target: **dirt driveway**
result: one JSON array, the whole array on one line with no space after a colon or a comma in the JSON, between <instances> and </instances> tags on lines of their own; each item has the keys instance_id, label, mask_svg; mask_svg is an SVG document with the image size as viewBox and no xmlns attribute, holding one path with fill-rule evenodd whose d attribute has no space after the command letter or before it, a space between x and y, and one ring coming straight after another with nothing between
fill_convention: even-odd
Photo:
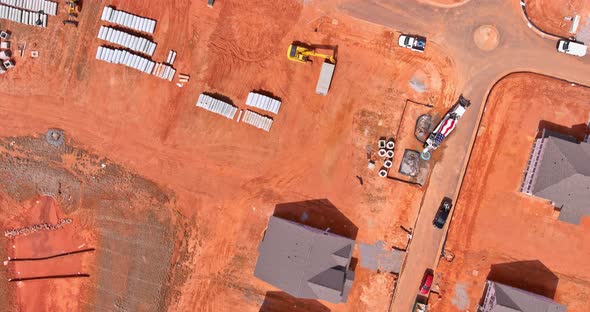
<instances>
[{"instance_id":1,"label":"dirt driveway","mask_svg":"<svg viewBox=\"0 0 590 312\"><path fill-rule=\"evenodd\" d=\"M529 158L534 139L540 124L583 137L580 131L590 118L590 106L587 101L590 89L543 76L531 74L513 74L500 81L493 89L482 121L452 222L446 247L456 256L453 262L440 261L442 297L440 301L433 300L433 311L474 310L483 294L484 281L488 277L500 282L519 287L550 297L567 306L567 311L587 311L586 303L590 298L590 272L584 269L586 260L590 254L590 244L586 238L590 233L590 218L584 218L580 226L558 221L553 207L545 200L529 196L519 192L524 170Z\"/></svg>"}]
</instances>

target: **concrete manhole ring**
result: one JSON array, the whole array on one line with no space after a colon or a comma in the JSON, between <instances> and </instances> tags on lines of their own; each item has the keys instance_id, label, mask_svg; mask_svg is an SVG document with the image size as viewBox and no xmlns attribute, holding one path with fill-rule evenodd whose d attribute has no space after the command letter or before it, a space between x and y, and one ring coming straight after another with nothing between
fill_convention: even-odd
<instances>
[{"instance_id":1,"label":"concrete manhole ring","mask_svg":"<svg viewBox=\"0 0 590 312\"><path fill-rule=\"evenodd\" d=\"M495 26L489 25L483 25L479 27L474 31L473 38L475 43L478 48L484 51L490 51L495 49L499 45L500 35L499 31Z\"/></svg>"},{"instance_id":2,"label":"concrete manhole ring","mask_svg":"<svg viewBox=\"0 0 590 312\"><path fill-rule=\"evenodd\" d=\"M56 147L61 146L64 142L64 135L63 130L57 129L49 129L46 133L45 137L47 142L51 145L56 146Z\"/></svg>"}]
</instances>

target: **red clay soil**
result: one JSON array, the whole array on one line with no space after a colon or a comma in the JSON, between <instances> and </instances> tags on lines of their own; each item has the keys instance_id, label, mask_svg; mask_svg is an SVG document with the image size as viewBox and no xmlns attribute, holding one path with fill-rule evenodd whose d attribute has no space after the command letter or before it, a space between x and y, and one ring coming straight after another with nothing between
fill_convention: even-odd
<instances>
[{"instance_id":1,"label":"red clay soil","mask_svg":"<svg viewBox=\"0 0 590 312\"><path fill-rule=\"evenodd\" d=\"M80 302L85 278L57 278L50 279L10 282L10 286L16 290L13 304L18 307L18 311L55 311L65 309L71 311L80 310L82 306ZM52 256L58 254L84 249L94 246L92 237L79 218L59 229L48 231L39 231L25 236L21 235L8 240L6 243L8 258L35 258ZM81 273L90 274L89 263L93 262L94 256L92 252L88 252L38 261L10 261L5 264L7 278L17 278L40 277L55 275L73 275ZM3 228L21 228L41 223L57 224L59 220L64 218L64 214L51 197L43 196L18 204L14 203L8 200L3 200L3 204L10 205L12 211L21 211L19 215L4 219L2 223Z\"/></svg>"},{"instance_id":2,"label":"red clay soil","mask_svg":"<svg viewBox=\"0 0 590 312\"><path fill-rule=\"evenodd\" d=\"M583 0L525 0L527 13L531 21L542 30L551 34L567 38L573 35L569 31L572 24L571 21L564 20L564 17L572 17L575 15L580 15L580 27L578 30L589 20L590 7L587 1Z\"/></svg>"},{"instance_id":3,"label":"red clay soil","mask_svg":"<svg viewBox=\"0 0 590 312\"><path fill-rule=\"evenodd\" d=\"M253 277L259 240L277 204L327 199L358 228L357 241L371 243L382 239L389 246L406 247L406 235L398 226L410 227L414 222L423 192L417 187L377 177L377 172L367 170L367 144L375 150L378 137L396 132L401 118L401 111L406 99L431 103L443 111L455 99L453 62L433 43L423 55L396 46L394 34L385 28L360 22L337 13L317 10L314 4L303 6L296 0L246 2L242 1L219 1L210 9L204 1L179 0L163 8L158 1L110 1L119 9L158 20L154 40L159 44L153 59L163 60L171 48L179 53L175 65L179 72L191 75L190 82L183 87L119 66L95 60L96 49L101 43L96 37L103 5L94 1L84 1L79 29L63 27L61 21L65 14L51 20L47 30L8 24L16 42L26 41L41 53L38 59L17 57L17 67L1 77L0 116L4 121L0 136L26 136L44 133L48 127L62 128L74 146L105 158L155 183L172 194L168 208L188 223L190 227L177 235L177 245L185 246L189 253L174 255L173 274L184 276L185 282L179 287L170 286L168 311L228 311L240 306L240 311L258 311L268 295L278 290ZM265 90L282 99L283 104L269 134L194 107L201 92L219 93L244 110L247 93L253 90ZM359 269L347 304L337 305L321 302L333 311L383 311L387 309L393 285L393 276ZM313 94L322 62L300 64L286 60L286 49L294 40L326 46L319 50L328 54L336 48L337 68L329 94L325 97ZM140 199L118 218L131 221L153 208L150 200ZM409 80L416 75L422 78L428 90L420 94L409 87ZM121 259L125 269L134 267L130 259ZM125 289L115 289L116 293L127 299ZM83 300L91 304L95 297L86 296ZM97 252L105 245L105 241L98 241ZM362 176L364 184L360 185L356 176Z\"/></svg>"},{"instance_id":4,"label":"red clay soil","mask_svg":"<svg viewBox=\"0 0 590 312\"><path fill-rule=\"evenodd\" d=\"M483 292L484 282L488 276L494 280L553 298L558 302L567 305L567 311L587 311L587 303L590 298L590 271L585 269L590 250L590 218L585 218L580 226L556 220L556 213L548 201L518 192L538 128L542 125L581 137L588 121L590 106L587 100L590 95L590 89L547 77L533 74L512 74L498 83L491 92L452 221L452 225L446 247L456 256L452 262L441 260L438 270L443 274L440 283L442 299L433 304L433 311L475 310Z\"/></svg>"}]
</instances>

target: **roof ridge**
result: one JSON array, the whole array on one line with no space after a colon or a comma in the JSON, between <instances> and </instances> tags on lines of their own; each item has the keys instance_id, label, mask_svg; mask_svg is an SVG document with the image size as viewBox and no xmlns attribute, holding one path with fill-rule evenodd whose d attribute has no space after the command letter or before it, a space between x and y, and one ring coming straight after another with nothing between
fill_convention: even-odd
<instances>
[{"instance_id":1,"label":"roof ridge","mask_svg":"<svg viewBox=\"0 0 590 312\"><path fill-rule=\"evenodd\" d=\"M535 188L534 193L539 193L557 184L576 173L576 169L573 165L570 160L563 152L558 144L554 138L556 138L550 136L548 140L547 140L553 147L562 157L567 163L568 168L571 169L572 173L568 175L565 175L565 176L554 183L550 184L545 187L541 189L536 189ZM538 176L536 176L534 181L535 187L537 184L537 180ZM546 150L547 146L545 146L543 151L542 153L544 154L548 151Z\"/></svg>"},{"instance_id":2,"label":"roof ridge","mask_svg":"<svg viewBox=\"0 0 590 312\"><path fill-rule=\"evenodd\" d=\"M578 162L572 161L574 156L578 155L574 153L569 153L567 154L563 152L561 142L563 142L563 146L567 148L569 143L576 149L582 152L590 162L590 154L586 152L585 148L583 148L582 144L589 144L584 142L573 142L565 140L555 140L554 137L550 140L556 147L559 152L575 172L579 173L586 168L578 168Z\"/></svg>"},{"instance_id":3,"label":"roof ridge","mask_svg":"<svg viewBox=\"0 0 590 312\"><path fill-rule=\"evenodd\" d=\"M301 294L302 287L304 282L303 281L304 277L306 274L309 266L308 266L311 255L311 252L315 244L316 239L317 237L314 232L309 229L304 225L303 224L303 228L307 231L311 232L312 234L311 242L309 245L309 247L307 255L305 259L305 264L304 268L300 273L300 277L298 278L299 282L297 293ZM305 283L309 282L306 279Z\"/></svg>"}]
</instances>

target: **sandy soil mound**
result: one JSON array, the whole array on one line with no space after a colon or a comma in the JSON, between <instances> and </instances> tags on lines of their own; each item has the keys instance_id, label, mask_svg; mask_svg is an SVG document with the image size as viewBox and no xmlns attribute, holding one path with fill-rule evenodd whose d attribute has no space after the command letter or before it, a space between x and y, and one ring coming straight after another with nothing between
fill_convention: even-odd
<instances>
[{"instance_id":1,"label":"sandy soil mound","mask_svg":"<svg viewBox=\"0 0 590 312\"><path fill-rule=\"evenodd\" d=\"M482 25L475 30L473 36L474 41L478 48L484 51L489 51L494 50L498 46L499 42L499 36L500 38L499 32L495 26L489 25Z\"/></svg>"}]
</instances>

